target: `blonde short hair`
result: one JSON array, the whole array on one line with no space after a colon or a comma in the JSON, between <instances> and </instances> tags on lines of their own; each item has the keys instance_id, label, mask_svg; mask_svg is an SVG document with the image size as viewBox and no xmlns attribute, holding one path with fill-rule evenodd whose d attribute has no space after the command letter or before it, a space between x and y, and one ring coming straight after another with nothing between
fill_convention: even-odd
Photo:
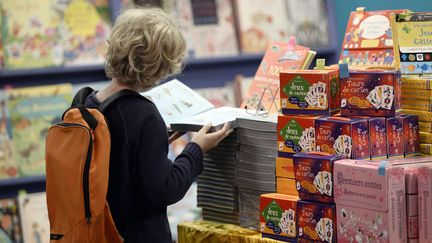
<instances>
[{"instance_id":1,"label":"blonde short hair","mask_svg":"<svg viewBox=\"0 0 432 243\"><path fill-rule=\"evenodd\" d=\"M157 85L159 81L168 77L181 71L182 61L185 55L186 45L184 38L170 16L161 9L152 7L134 7L136 8L126 10L118 16L108 40L109 45L106 59L105 68L106 73L109 78L115 78L118 82L143 91L151 88Z\"/></svg>"}]
</instances>

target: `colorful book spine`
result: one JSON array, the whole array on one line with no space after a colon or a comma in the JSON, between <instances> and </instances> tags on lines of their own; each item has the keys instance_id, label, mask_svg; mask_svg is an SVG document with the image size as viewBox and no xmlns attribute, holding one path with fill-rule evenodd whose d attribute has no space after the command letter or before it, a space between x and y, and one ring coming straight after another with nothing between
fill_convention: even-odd
<instances>
[{"instance_id":1,"label":"colorful book spine","mask_svg":"<svg viewBox=\"0 0 432 243\"><path fill-rule=\"evenodd\" d=\"M431 79L432 81L432 76L427 76L407 75L403 75L402 78L402 87L403 91L405 89L424 90L432 90Z\"/></svg>"},{"instance_id":2,"label":"colorful book spine","mask_svg":"<svg viewBox=\"0 0 432 243\"><path fill-rule=\"evenodd\" d=\"M423 143L427 143L432 144L432 133L420 132L420 142Z\"/></svg>"},{"instance_id":3,"label":"colorful book spine","mask_svg":"<svg viewBox=\"0 0 432 243\"><path fill-rule=\"evenodd\" d=\"M419 121L424 122L432 122L432 112L427 111L423 111L407 109L402 109L401 112L402 114L413 115L418 115L419 117Z\"/></svg>"}]
</instances>

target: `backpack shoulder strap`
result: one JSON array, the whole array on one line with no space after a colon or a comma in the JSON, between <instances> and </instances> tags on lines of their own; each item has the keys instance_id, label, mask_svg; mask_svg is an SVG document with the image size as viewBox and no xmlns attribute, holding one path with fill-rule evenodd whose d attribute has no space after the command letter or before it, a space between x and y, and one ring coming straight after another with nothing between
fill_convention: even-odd
<instances>
[{"instance_id":1,"label":"backpack shoulder strap","mask_svg":"<svg viewBox=\"0 0 432 243\"><path fill-rule=\"evenodd\" d=\"M83 87L85 88L81 88L74 97L72 103L71 107L76 107L80 105L84 105L85 99L94 91L92 88L88 87Z\"/></svg>"},{"instance_id":2,"label":"backpack shoulder strap","mask_svg":"<svg viewBox=\"0 0 432 243\"><path fill-rule=\"evenodd\" d=\"M115 93L103 101L100 105L98 109L99 109L99 111L103 113L109 106L118 100L124 97L131 96L133 96L141 98L147 100L145 97L136 92L132 90L127 89L123 89Z\"/></svg>"}]
</instances>

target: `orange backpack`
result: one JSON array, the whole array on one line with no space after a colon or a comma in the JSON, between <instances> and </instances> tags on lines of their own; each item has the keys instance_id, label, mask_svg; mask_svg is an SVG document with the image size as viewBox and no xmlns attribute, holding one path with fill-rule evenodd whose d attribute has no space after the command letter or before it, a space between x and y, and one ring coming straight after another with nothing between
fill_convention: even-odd
<instances>
[{"instance_id":1,"label":"orange backpack","mask_svg":"<svg viewBox=\"0 0 432 243\"><path fill-rule=\"evenodd\" d=\"M80 90L74 98L72 105L63 115L62 122L50 127L46 140L46 184L47 202L50 225L50 236L51 242L110 242L115 243L124 241L115 226L106 198L108 186L109 165L110 157L110 132L103 114L104 110L120 98L131 95L142 96L132 90L122 90L108 98L96 109L91 109L84 107L84 100L93 90L87 87Z\"/></svg>"}]
</instances>

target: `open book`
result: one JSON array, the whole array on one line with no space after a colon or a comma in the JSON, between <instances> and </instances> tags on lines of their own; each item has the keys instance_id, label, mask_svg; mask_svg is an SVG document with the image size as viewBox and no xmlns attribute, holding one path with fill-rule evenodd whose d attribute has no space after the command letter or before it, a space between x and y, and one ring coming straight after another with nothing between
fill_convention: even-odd
<instances>
[{"instance_id":1,"label":"open book","mask_svg":"<svg viewBox=\"0 0 432 243\"><path fill-rule=\"evenodd\" d=\"M167 126L169 128L172 123L201 113L215 108L211 103L196 92L178 80L174 79L158 86L146 92L140 93L144 96L149 99L155 104Z\"/></svg>"}]
</instances>

